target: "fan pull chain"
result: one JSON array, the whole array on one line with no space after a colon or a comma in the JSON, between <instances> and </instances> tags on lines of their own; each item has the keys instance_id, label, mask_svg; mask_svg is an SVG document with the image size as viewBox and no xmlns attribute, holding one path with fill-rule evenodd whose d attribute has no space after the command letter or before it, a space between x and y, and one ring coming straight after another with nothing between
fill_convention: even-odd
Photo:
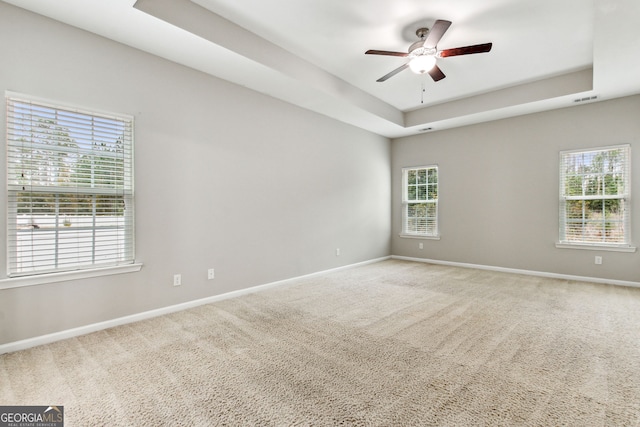
<instances>
[{"instance_id":1,"label":"fan pull chain","mask_svg":"<svg viewBox=\"0 0 640 427\"><path fill-rule=\"evenodd\" d=\"M422 82L421 99L421 104L424 104L424 97L425 89L424 82Z\"/></svg>"}]
</instances>

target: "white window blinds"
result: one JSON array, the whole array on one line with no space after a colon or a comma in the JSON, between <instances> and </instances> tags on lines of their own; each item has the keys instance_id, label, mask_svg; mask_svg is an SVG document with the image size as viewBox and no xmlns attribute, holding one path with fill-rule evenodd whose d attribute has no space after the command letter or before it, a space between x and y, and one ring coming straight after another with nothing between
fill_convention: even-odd
<instances>
[{"instance_id":1,"label":"white window blinds","mask_svg":"<svg viewBox=\"0 0 640 427\"><path fill-rule=\"evenodd\" d=\"M566 151L560 153L560 243L574 244L609 245L614 246L629 245L630 233L630 145L623 145L590 150Z\"/></svg>"},{"instance_id":2,"label":"white window blinds","mask_svg":"<svg viewBox=\"0 0 640 427\"><path fill-rule=\"evenodd\" d=\"M134 259L133 208L133 145L132 134L133 118L126 116L108 115L51 105L25 97L9 95L7 101L8 271L10 277L59 271L83 269L132 263Z\"/></svg>"},{"instance_id":3,"label":"white window blinds","mask_svg":"<svg viewBox=\"0 0 640 427\"><path fill-rule=\"evenodd\" d=\"M409 168L403 168L403 229L402 234L412 236L423 236L436 237L438 233L438 170L437 166L427 166L429 167Z\"/></svg>"}]
</instances>

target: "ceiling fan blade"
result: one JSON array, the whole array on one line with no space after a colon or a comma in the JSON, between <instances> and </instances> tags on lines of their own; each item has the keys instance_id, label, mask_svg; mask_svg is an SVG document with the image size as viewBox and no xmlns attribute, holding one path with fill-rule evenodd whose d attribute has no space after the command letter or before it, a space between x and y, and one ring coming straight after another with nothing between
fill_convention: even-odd
<instances>
[{"instance_id":1,"label":"ceiling fan blade","mask_svg":"<svg viewBox=\"0 0 640 427\"><path fill-rule=\"evenodd\" d=\"M469 46L447 49L438 52L438 57L444 57L464 55L480 53L489 52L492 47L492 43L484 43L486 44L481 44Z\"/></svg>"},{"instance_id":2,"label":"ceiling fan blade","mask_svg":"<svg viewBox=\"0 0 640 427\"><path fill-rule=\"evenodd\" d=\"M436 82L445 78L446 76L442 71L437 65L434 65L432 69L428 71L428 73L432 78L435 82Z\"/></svg>"},{"instance_id":3,"label":"ceiling fan blade","mask_svg":"<svg viewBox=\"0 0 640 427\"><path fill-rule=\"evenodd\" d=\"M395 56L404 57L408 56L408 53L390 51L376 50L369 50L364 53L366 54L382 55L391 56Z\"/></svg>"},{"instance_id":4,"label":"ceiling fan blade","mask_svg":"<svg viewBox=\"0 0 640 427\"><path fill-rule=\"evenodd\" d=\"M407 68L408 68L409 64L405 64L395 69L384 76L378 79L377 82L383 82L397 74Z\"/></svg>"},{"instance_id":5,"label":"ceiling fan blade","mask_svg":"<svg viewBox=\"0 0 640 427\"><path fill-rule=\"evenodd\" d=\"M433 26L429 31L426 38L423 46L426 48L435 48L437 44L452 23L450 21L442 20L437 20Z\"/></svg>"}]
</instances>

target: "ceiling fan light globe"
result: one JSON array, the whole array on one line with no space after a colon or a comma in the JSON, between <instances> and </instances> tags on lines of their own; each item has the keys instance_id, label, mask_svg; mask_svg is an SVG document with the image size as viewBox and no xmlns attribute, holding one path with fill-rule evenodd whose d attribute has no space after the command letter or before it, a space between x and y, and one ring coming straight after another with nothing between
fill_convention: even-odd
<instances>
[{"instance_id":1,"label":"ceiling fan light globe","mask_svg":"<svg viewBox=\"0 0 640 427\"><path fill-rule=\"evenodd\" d=\"M435 56L429 55L421 55L415 57L409 62L409 66L412 71L417 74L423 74L431 70L436 64L436 60Z\"/></svg>"}]
</instances>

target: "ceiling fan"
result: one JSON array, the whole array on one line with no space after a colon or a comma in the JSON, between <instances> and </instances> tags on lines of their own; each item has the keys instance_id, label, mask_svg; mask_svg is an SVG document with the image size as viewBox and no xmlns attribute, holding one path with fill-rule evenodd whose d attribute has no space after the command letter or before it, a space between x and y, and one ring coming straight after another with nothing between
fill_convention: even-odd
<instances>
[{"instance_id":1,"label":"ceiling fan","mask_svg":"<svg viewBox=\"0 0 640 427\"><path fill-rule=\"evenodd\" d=\"M377 82L383 82L407 68L409 68L417 74L421 74L428 73L432 78L436 82L445 78L446 76L436 64L437 58L489 52L492 47L492 43L487 43L442 50L437 50L437 44L452 23L445 20L437 20L431 29L425 28L419 28L416 33L420 40L412 44L407 51L409 53L377 50L367 50L365 54L408 57L410 61L395 69L377 80Z\"/></svg>"}]
</instances>

